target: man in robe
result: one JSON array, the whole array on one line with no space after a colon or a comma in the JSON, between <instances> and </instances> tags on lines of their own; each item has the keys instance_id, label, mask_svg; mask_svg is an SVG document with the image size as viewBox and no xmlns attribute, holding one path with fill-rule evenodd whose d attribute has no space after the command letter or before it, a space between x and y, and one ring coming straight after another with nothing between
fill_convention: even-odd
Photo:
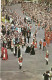
<instances>
[{"instance_id":1,"label":"man in robe","mask_svg":"<svg viewBox=\"0 0 52 80\"><path fill-rule=\"evenodd\" d=\"M2 60L7 60L8 59L7 48L6 49L5 44L4 46L3 55Z\"/></svg>"}]
</instances>

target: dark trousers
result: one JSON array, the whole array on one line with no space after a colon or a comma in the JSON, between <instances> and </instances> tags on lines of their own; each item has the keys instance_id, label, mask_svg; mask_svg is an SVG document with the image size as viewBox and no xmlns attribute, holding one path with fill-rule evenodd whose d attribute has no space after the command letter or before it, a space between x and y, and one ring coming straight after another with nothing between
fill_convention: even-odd
<instances>
[{"instance_id":1,"label":"dark trousers","mask_svg":"<svg viewBox=\"0 0 52 80\"><path fill-rule=\"evenodd\" d=\"M19 69L21 69L23 67L19 65Z\"/></svg>"},{"instance_id":2,"label":"dark trousers","mask_svg":"<svg viewBox=\"0 0 52 80\"><path fill-rule=\"evenodd\" d=\"M26 37L24 41L25 41L26 44Z\"/></svg>"},{"instance_id":3,"label":"dark trousers","mask_svg":"<svg viewBox=\"0 0 52 80\"><path fill-rule=\"evenodd\" d=\"M28 38L28 44L29 42L29 36Z\"/></svg>"},{"instance_id":4,"label":"dark trousers","mask_svg":"<svg viewBox=\"0 0 52 80\"><path fill-rule=\"evenodd\" d=\"M48 61L46 59L46 65L48 65Z\"/></svg>"},{"instance_id":5,"label":"dark trousers","mask_svg":"<svg viewBox=\"0 0 52 80\"><path fill-rule=\"evenodd\" d=\"M40 50L41 48L41 43L40 45Z\"/></svg>"},{"instance_id":6,"label":"dark trousers","mask_svg":"<svg viewBox=\"0 0 52 80\"><path fill-rule=\"evenodd\" d=\"M15 48L15 54L14 54L16 57L17 53L17 45Z\"/></svg>"},{"instance_id":7,"label":"dark trousers","mask_svg":"<svg viewBox=\"0 0 52 80\"><path fill-rule=\"evenodd\" d=\"M47 47L43 46L43 51L47 49L45 48Z\"/></svg>"},{"instance_id":8,"label":"dark trousers","mask_svg":"<svg viewBox=\"0 0 52 80\"><path fill-rule=\"evenodd\" d=\"M13 52L13 48L11 48L12 53Z\"/></svg>"},{"instance_id":9,"label":"dark trousers","mask_svg":"<svg viewBox=\"0 0 52 80\"><path fill-rule=\"evenodd\" d=\"M30 33L30 38L31 36L31 31Z\"/></svg>"}]
</instances>

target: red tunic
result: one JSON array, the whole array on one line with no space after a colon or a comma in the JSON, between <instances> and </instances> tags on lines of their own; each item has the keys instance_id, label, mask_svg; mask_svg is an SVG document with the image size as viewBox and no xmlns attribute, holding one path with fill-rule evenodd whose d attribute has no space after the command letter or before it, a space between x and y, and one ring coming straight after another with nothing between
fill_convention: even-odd
<instances>
[{"instance_id":1,"label":"red tunic","mask_svg":"<svg viewBox=\"0 0 52 80\"><path fill-rule=\"evenodd\" d=\"M50 57L48 56L50 55L46 53L46 58Z\"/></svg>"},{"instance_id":2,"label":"red tunic","mask_svg":"<svg viewBox=\"0 0 52 80\"><path fill-rule=\"evenodd\" d=\"M22 63L23 59L24 58L19 58L19 63Z\"/></svg>"},{"instance_id":3,"label":"red tunic","mask_svg":"<svg viewBox=\"0 0 52 80\"><path fill-rule=\"evenodd\" d=\"M35 48L37 48L37 43L35 43Z\"/></svg>"},{"instance_id":4,"label":"red tunic","mask_svg":"<svg viewBox=\"0 0 52 80\"><path fill-rule=\"evenodd\" d=\"M46 46L46 42L43 42L43 46L45 47Z\"/></svg>"},{"instance_id":5,"label":"red tunic","mask_svg":"<svg viewBox=\"0 0 52 80\"><path fill-rule=\"evenodd\" d=\"M42 41L41 41L38 43L42 45Z\"/></svg>"},{"instance_id":6,"label":"red tunic","mask_svg":"<svg viewBox=\"0 0 52 80\"><path fill-rule=\"evenodd\" d=\"M7 60L8 59L7 48L4 49L3 60Z\"/></svg>"}]
</instances>

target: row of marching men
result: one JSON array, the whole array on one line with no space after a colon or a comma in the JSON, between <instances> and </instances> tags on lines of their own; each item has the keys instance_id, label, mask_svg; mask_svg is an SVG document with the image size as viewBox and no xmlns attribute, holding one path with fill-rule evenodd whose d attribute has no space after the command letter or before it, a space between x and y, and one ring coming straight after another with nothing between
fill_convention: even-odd
<instances>
[{"instance_id":1,"label":"row of marching men","mask_svg":"<svg viewBox=\"0 0 52 80\"><path fill-rule=\"evenodd\" d=\"M43 52L46 48L46 46L49 46L49 42L48 44L47 42L44 38L43 42L42 39L40 39L39 44L39 49L42 49L42 45L43 47ZM35 36L33 36L33 42L34 48L37 48L37 41Z\"/></svg>"},{"instance_id":2,"label":"row of marching men","mask_svg":"<svg viewBox=\"0 0 52 80\"><path fill-rule=\"evenodd\" d=\"M7 49L5 44L1 49L1 56L2 60L7 60L8 58L8 54ZM23 68L22 67L22 62L23 60L21 52L20 46L18 46L18 57L19 69ZM28 43L26 47L25 53L29 53L30 51L30 55L35 55L35 52L33 44L32 43L30 48L28 45ZM46 65L48 65L48 61L49 55L48 50L47 50L45 58L46 62ZM15 57L17 54L17 46L15 46L15 50L13 50ZM14 51L15 51L15 52L14 53Z\"/></svg>"}]
</instances>

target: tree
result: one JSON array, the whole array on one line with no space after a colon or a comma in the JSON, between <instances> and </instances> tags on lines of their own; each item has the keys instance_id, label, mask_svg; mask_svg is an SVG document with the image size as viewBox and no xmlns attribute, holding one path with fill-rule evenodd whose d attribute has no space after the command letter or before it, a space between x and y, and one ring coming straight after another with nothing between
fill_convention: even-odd
<instances>
[{"instance_id":1,"label":"tree","mask_svg":"<svg viewBox=\"0 0 52 80\"><path fill-rule=\"evenodd\" d=\"M10 1L9 0L5 0L6 4Z\"/></svg>"}]
</instances>

